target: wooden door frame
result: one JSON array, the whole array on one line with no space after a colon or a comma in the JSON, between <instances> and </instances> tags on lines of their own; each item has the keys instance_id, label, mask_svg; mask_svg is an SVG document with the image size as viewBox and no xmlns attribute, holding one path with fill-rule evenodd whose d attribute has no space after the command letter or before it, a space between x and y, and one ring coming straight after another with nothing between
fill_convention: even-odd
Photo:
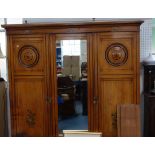
<instances>
[{"instance_id":1,"label":"wooden door frame","mask_svg":"<svg viewBox=\"0 0 155 155\"><path fill-rule=\"evenodd\" d=\"M49 134L53 136L58 136L58 113L57 94L57 86L56 67L56 63L51 63L52 61L56 62L56 40L68 40L75 39L75 40L79 39L83 40L87 40L87 55L88 73L88 102L87 100L88 106L88 131L97 131L94 126L94 122L96 122L94 113L94 107L93 103L94 91L93 89L95 81L94 80L94 75L93 73L95 68L94 65L95 59L93 53L93 34L91 33L80 33L76 34L50 34L49 37L49 42L50 58L51 59L50 66L51 69L50 78L51 76L53 80L49 81L50 85L54 85L50 89L55 91L53 92L51 92L52 99L53 101L51 107L51 120L52 124L50 126L50 130L55 132Z\"/></svg>"}]
</instances>

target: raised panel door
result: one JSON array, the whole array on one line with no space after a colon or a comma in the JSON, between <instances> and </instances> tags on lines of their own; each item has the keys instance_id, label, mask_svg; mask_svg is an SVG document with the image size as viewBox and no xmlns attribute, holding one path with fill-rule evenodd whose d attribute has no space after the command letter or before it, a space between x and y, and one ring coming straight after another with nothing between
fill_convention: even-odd
<instances>
[{"instance_id":1,"label":"raised panel door","mask_svg":"<svg viewBox=\"0 0 155 155\"><path fill-rule=\"evenodd\" d=\"M46 113L47 109L46 104L46 98L45 94L46 90L44 82L44 78L42 77L33 78L33 77L26 78L22 77L24 78L19 77L21 78L15 80L15 93L16 111L14 117L16 120L16 132L17 132L16 136L45 136L47 131L46 125L46 121L45 121L47 116Z\"/></svg>"},{"instance_id":2,"label":"raised panel door","mask_svg":"<svg viewBox=\"0 0 155 155\"><path fill-rule=\"evenodd\" d=\"M129 104L134 103L134 99L133 97L134 95L133 79L124 78L120 78L114 77L116 78L101 79L100 84L100 90L99 95L100 93L99 100L100 106L99 110L100 116L100 121L99 125L100 127L100 131L102 131L104 137L105 136L117 136L117 105L120 104Z\"/></svg>"},{"instance_id":3,"label":"raised panel door","mask_svg":"<svg viewBox=\"0 0 155 155\"><path fill-rule=\"evenodd\" d=\"M9 67L10 93L11 117L11 136L47 136L52 135L51 121L51 104L50 104L52 100L51 95L49 89L49 79L50 65L48 59L49 52L48 47L46 41L46 35L16 35L11 37L10 38L10 45L9 56Z\"/></svg>"},{"instance_id":4,"label":"raised panel door","mask_svg":"<svg viewBox=\"0 0 155 155\"><path fill-rule=\"evenodd\" d=\"M137 99L136 95L138 90L137 85L137 72L136 74L137 68L137 42L136 33L128 32L111 32L109 33L101 33L97 35L98 45L96 62L97 74L97 86L98 92L97 94L98 102L99 131L103 132L103 136L117 136L117 104L137 104Z\"/></svg>"}]
</instances>

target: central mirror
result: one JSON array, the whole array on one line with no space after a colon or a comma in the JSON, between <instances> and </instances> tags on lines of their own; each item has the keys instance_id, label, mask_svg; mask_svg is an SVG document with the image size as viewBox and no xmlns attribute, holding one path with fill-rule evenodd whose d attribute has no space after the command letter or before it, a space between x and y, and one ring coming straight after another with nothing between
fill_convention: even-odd
<instances>
[{"instance_id":1,"label":"central mirror","mask_svg":"<svg viewBox=\"0 0 155 155\"><path fill-rule=\"evenodd\" d=\"M63 130L88 130L88 117L87 88L88 83L87 82L87 40L57 40L56 43L56 50L57 82L57 86L58 118L58 123L59 133L63 132Z\"/></svg>"}]
</instances>

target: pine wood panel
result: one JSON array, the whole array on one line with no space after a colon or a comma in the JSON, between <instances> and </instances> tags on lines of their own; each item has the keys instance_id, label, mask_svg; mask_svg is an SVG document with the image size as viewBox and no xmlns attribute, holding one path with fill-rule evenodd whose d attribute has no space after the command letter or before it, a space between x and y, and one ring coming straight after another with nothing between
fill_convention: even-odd
<instances>
[{"instance_id":1,"label":"pine wood panel","mask_svg":"<svg viewBox=\"0 0 155 155\"><path fill-rule=\"evenodd\" d=\"M93 103L94 91L94 72L93 72L95 68L94 69L94 65L93 61L94 63L93 50L93 34L87 34L87 59L88 75L87 79L88 77L88 97L89 95L88 100L88 130L91 131L95 131L95 128L96 124L95 126L96 121L94 116L96 116Z\"/></svg>"},{"instance_id":2,"label":"pine wood panel","mask_svg":"<svg viewBox=\"0 0 155 155\"><path fill-rule=\"evenodd\" d=\"M98 71L98 96L99 102L98 100L99 108L99 130L103 132L103 136L117 136L117 115L116 111L118 104L137 104L139 96L137 96L139 89L137 86L139 81L137 79L138 74L137 73L138 68L136 64L140 62L137 61L138 52L136 47L137 45L137 33L131 32L111 32L109 33L102 33L98 34L98 54L96 61L98 62L96 67Z\"/></svg>"},{"instance_id":3,"label":"pine wood panel","mask_svg":"<svg viewBox=\"0 0 155 155\"><path fill-rule=\"evenodd\" d=\"M98 57L99 65L100 63L99 70L100 74L134 74L136 70L136 44L135 44L136 39L136 35L135 33L123 32L115 32L111 33L103 33L99 35L99 44L100 48ZM106 52L109 46L114 45L112 44L116 44L116 46L120 44L121 45L125 47L127 51L126 58L127 59L126 62L122 65L118 65L116 68L115 64L111 65L108 61L106 57ZM121 52L120 54L122 54ZM116 58L117 60L117 57Z\"/></svg>"},{"instance_id":4,"label":"pine wood panel","mask_svg":"<svg viewBox=\"0 0 155 155\"><path fill-rule=\"evenodd\" d=\"M9 39L9 45L8 49L9 53L8 57L9 63L9 71L10 91L10 95L11 117L11 132L12 136L49 136L49 128L50 116L49 109L50 107L48 101L49 94L48 92L49 72L47 69L48 63L47 59L48 51L46 50L45 37L44 35L30 35L22 36L17 35L15 36L11 36L7 39ZM32 126L25 122L32 122Z\"/></svg>"},{"instance_id":5,"label":"pine wood panel","mask_svg":"<svg viewBox=\"0 0 155 155\"><path fill-rule=\"evenodd\" d=\"M13 53L14 70L14 74L17 75L43 75L45 71L45 66L44 68L46 53L44 53L45 49L45 41L44 36L40 35L29 35L27 36L17 36L13 37ZM35 49L38 54L38 61L36 65L32 67L23 66L19 60L19 53L22 48L22 47L26 47L29 51L32 46Z\"/></svg>"},{"instance_id":6,"label":"pine wood panel","mask_svg":"<svg viewBox=\"0 0 155 155\"><path fill-rule=\"evenodd\" d=\"M100 32L138 32L139 30L139 25L143 22L141 21L131 21L125 22L125 21L123 22L98 22L80 23L62 23L44 24L24 24L20 25L15 24L11 25L3 25L3 27L7 29L7 34L47 34L53 33L58 34L67 34L86 33L90 33L95 32L93 33Z\"/></svg>"},{"instance_id":7,"label":"pine wood panel","mask_svg":"<svg viewBox=\"0 0 155 155\"><path fill-rule=\"evenodd\" d=\"M15 114L13 114L16 121L16 136L46 136L47 131L44 131L48 128L46 128L47 122L45 121L47 116L46 113L47 107L45 106L49 103L47 103L45 94L46 90L44 82L44 78L40 77L36 78L37 77L21 78L21 77L15 80L15 90L16 94L15 98L16 104L16 110Z\"/></svg>"},{"instance_id":8,"label":"pine wood panel","mask_svg":"<svg viewBox=\"0 0 155 155\"><path fill-rule=\"evenodd\" d=\"M116 116L117 109L117 105L120 104L129 104L134 102L134 94L133 96L134 90L133 83L133 79L117 78L118 77L111 79L101 79L100 85L100 93L99 98L100 108L100 129L102 132L104 137L105 136L117 136L117 114Z\"/></svg>"},{"instance_id":9,"label":"pine wood panel","mask_svg":"<svg viewBox=\"0 0 155 155\"><path fill-rule=\"evenodd\" d=\"M118 131L118 136L125 137L137 137L141 136L141 123L140 116L141 118L140 113L140 106L138 105L132 104L130 104L125 105L118 105L117 108L117 115Z\"/></svg>"},{"instance_id":10,"label":"pine wood panel","mask_svg":"<svg viewBox=\"0 0 155 155\"><path fill-rule=\"evenodd\" d=\"M57 136L59 135L58 124L58 111L57 94L57 79L56 62L56 36L54 35L49 35L47 42L48 42L49 46L48 45L49 49L48 48L49 52L49 59L48 59L50 63L49 63L50 65L48 69L50 70L49 81L48 80L49 84L49 96L51 96L52 102L50 106L50 122L47 122L50 124L50 128L48 129L50 129L49 134L50 132L50 136Z\"/></svg>"}]
</instances>

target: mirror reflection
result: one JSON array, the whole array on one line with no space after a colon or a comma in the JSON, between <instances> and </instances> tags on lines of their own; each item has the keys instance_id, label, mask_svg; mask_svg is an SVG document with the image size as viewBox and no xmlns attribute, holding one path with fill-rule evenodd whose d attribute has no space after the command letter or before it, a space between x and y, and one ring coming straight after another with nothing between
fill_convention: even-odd
<instances>
[{"instance_id":1,"label":"mirror reflection","mask_svg":"<svg viewBox=\"0 0 155 155\"><path fill-rule=\"evenodd\" d=\"M60 132L63 130L87 130L88 128L88 116L87 95L87 41L85 40L57 40L56 45L56 53L57 75L57 80L58 112L58 124Z\"/></svg>"}]
</instances>

